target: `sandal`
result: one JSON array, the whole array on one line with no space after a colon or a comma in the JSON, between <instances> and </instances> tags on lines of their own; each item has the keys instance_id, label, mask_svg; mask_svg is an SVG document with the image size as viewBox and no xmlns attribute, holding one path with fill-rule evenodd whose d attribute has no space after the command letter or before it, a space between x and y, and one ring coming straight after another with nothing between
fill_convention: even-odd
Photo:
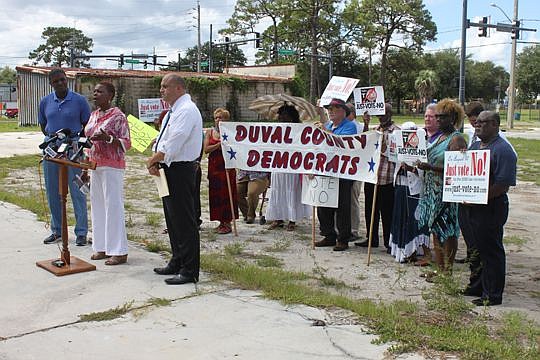
<instances>
[{"instance_id":1,"label":"sandal","mask_svg":"<svg viewBox=\"0 0 540 360\"><path fill-rule=\"evenodd\" d=\"M105 265L117 265L122 264L127 262L127 253L126 255L114 256L112 256L109 260L105 261Z\"/></svg>"},{"instance_id":2,"label":"sandal","mask_svg":"<svg viewBox=\"0 0 540 360\"><path fill-rule=\"evenodd\" d=\"M284 225L283 221L281 220L274 220L276 221L272 221L272 222L268 227L269 230L275 229L279 227L283 227Z\"/></svg>"},{"instance_id":3,"label":"sandal","mask_svg":"<svg viewBox=\"0 0 540 360\"><path fill-rule=\"evenodd\" d=\"M289 221L289 223L287 225L286 230L289 231L294 231L296 229L296 225L295 222L291 221Z\"/></svg>"},{"instance_id":4,"label":"sandal","mask_svg":"<svg viewBox=\"0 0 540 360\"><path fill-rule=\"evenodd\" d=\"M431 266L431 262L430 262L427 260L421 259L423 260L419 260L415 262L414 261L414 266L422 267Z\"/></svg>"},{"instance_id":5,"label":"sandal","mask_svg":"<svg viewBox=\"0 0 540 360\"><path fill-rule=\"evenodd\" d=\"M100 260L112 257L105 254L107 253L103 252L97 252L91 255L91 260Z\"/></svg>"}]
</instances>

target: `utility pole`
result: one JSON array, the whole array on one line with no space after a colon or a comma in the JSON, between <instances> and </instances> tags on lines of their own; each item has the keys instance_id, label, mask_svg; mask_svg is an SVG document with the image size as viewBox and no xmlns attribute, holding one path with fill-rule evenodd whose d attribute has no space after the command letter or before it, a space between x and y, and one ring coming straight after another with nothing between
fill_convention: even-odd
<instances>
[{"instance_id":1,"label":"utility pole","mask_svg":"<svg viewBox=\"0 0 540 360\"><path fill-rule=\"evenodd\" d=\"M210 26L210 35L209 42L208 61L208 72L211 73L212 73L213 62L212 57L212 38L213 34L212 33L213 29L213 25L211 23Z\"/></svg>"},{"instance_id":2,"label":"utility pole","mask_svg":"<svg viewBox=\"0 0 540 360\"><path fill-rule=\"evenodd\" d=\"M507 128L512 129L514 126L515 97L516 93L515 88L515 70L517 43L518 33L516 33L512 40L511 58L510 71L510 90L508 106L507 113ZM514 4L513 25L518 24L518 0L514 0Z\"/></svg>"},{"instance_id":3,"label":"utility pole","mask_svg":"<svg viewBox=\"0 0 540 360\"><path fill-rule=\"evenodd\" d=\"M465 98L465 73L466 51L466 31L469 26L467 16L467 0L463 0L462 21L461 42L460 65L459 88L459 101L462 106L464 106Z\"/></svg>"},{"instance_id":4,"label":"utility pole","mask_svg":"<svg viewBox=\"0 0 540 360\"><path fill-rule=\"evenodd\" d=\"M197 55L197 72L201 72L201 34L200 15L200 2L201 1L197 0L197 26L198 36Z\"/></svg>"}]
</instances>

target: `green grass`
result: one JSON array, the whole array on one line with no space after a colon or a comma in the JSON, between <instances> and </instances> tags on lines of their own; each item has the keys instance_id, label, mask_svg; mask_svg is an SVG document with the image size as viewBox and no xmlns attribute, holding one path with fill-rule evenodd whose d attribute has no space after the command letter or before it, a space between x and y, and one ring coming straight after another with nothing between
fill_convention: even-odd
<instances>
[{"instance_id":1,"label":"green grass","mask_svg":"<svg viewBox=\"0 0 540 360\"><path fill-rule=\"evenodd\" d=\"M518 247L521 247L527 243L527 240L517 236L505 236L503 239L503 243L506 245L514 245Z\"/></svg>"},{"instance_id":2,"label":"green grass","mask_svg":"<svg viewBox=\"0 0 540 360\"><path fill-rule=\"evenodd\" d=\"M406 301L397 301L389 303L378 303L364 299L355 300L342 295L332 293L322 288L305 284L306 274L272 268L263 268L229 257L220 257L213 254L202 254L201 259L203 268L219 278L234 282L243 288L261 291L266 297L280 301L286 304L295 304L299 303L320 308L337 307L351 311L379 337L377 343L393 343L389 350L395 353L421 351L429 349L454 354L463 359L537 359L540 354L537 342L540 330L536 325L522 318L514 318L503 320L495 326L487 326L487 317L474 316L461 305L463 299L454 294L453 285L445 283L441 284L446 291L444 300L448 302L457 301L457 305L443 305L440 301L436 302L445 309L452 309L448 313L434 309L424 312L414 303ZM511 330L512 337L500 336L507 328ZM435 291L440 292L444 290L439 288Z\"/></svg>"},{"instance_id":3,"label":"green grass","mask_svg":"<svg viewBox=\"0 0 540 360\"><path fill-rule=\"evenodd\" d=\"M96 312L85 314L80 315L80 322L103 321L109 321L120 317L129 312L133 305L133 301L129 302L115 308L101 312Z\"/></svg>"},{"instance_id":4,"label":"green grass","mask_svg":"<svg viewBox=\"0 0 540 360\"><path fill-rule=\"evenodd\" d=\"M36 131L41 132L41 130L39 126L27 126L19 127L18 122L18 120L6 120L6 118L2 118L1 120L0 118L0 132L31 132Z\"/></svg>"},{"instance_id":5,"label":"green grass","mask_svg":"<svg viewBox=\"0 0 540 360\"><path fill-rule=\"evenodd\" d=\"M512 138L510 141L518 154L518 179L525 181L531 181L540 186L540 140L533 140L518 138Z\"/></svg>"},{"instance_id":6,"label":"green grass","mask_svg":"<svg viewBox=\"0 0 540 360\"><path fill-rule=\"evenodd\" d=\"M280 259L272 256L266 255L258 255L256 258L256 264L261 267L268 267L281 268L283 265L283 261Z\"/></svg>"},{"instance_id":7,"label":"green grass","mask_svg":"<svg viewBox=\"0 0 540 360\"><path fill-rule=\"evenodd\" d=\"M245 248L245 247L242 243L236 242L234 243L225 245L224 247L224 251L226 255L233 256L240 255L243 251Z\"/></svg>"},{"instance_id":8,"label":"green grass","mask_svg":"<svg viewBox=\"0 0 540 360\"><path fill-rule=\"evenodd\" d=\"M147 213L145 217L145 224L154 227L159 227L162 223L163 215L156 213Z\"/></svg>"}]
</instances>

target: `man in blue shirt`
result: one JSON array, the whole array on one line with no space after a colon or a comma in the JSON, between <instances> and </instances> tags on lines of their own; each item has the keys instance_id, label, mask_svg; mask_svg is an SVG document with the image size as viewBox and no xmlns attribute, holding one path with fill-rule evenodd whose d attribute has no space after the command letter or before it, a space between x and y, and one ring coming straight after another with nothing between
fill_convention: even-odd
<instances>
[{"instance_id":1,"label":"man in blue shirt","mask_svg":"<svg viewBox=\"0 0 540 360\"><path fill-rule=\"evenodd\" d=\"M339 179L339 189L338 208L318 207L317 213L320 224L320 232L325 238L314 243L316 247L333 246L333 251L343 251L349 248L348 243L353 237L351 231L351 191L353 180L345 179ZM329 105L325 106L329 111L330 122L326 126L327 130L337 135L352 135L357 134L357 127L353 122L347 119L350 111L345 102L339 99L332 99ZM335 229L337 225L338 234Z\"/></svg>"},{"instance_id":2,"label":"man in blue shirt","mask_svg":"<svg viewBox=\"0 0 540 360\"><path fill-rule=\"evenodd\" d=\"M499 134L500 118L498 113L491 111L482 111L476 120L475 125L476 134L480 140L470 146L469 150L490 150L490 166L488 200L486 205L466 205L459 209L463 209L468 213L460 219L460 226L463 220L470 231L472 250L478 252L479 257L470 257L471 278L469 285L465 291L465 295L480 296L480 298L473 300L473 304L480 306L485 305L489 306L501 304L505 281L506 261L503 243L503 229L508 217L509 205L507 193L509 186L516 186L517 157L511 146Z\"/></svg>"},{"instance_id":3,"label":"man in blue shirt","mask_svg":"<svg viewBox=\"0 0 540 360\"><path fill-rule=\"evenodd\" d=\"M49 72L49 82L55 91L41 99L38 120L46 141L61 129L69 129L73 137L82 131L90 116L90 107L85 97L68 89L67 79L64 70L56 68ZM43 166L45 182L49 207L51 214L51 235L44 240L45 245L60 240L62 223L61 216L61 204L58 179L59 165L49 161L44 161ZM68 182L76 220L75 232L76 236L76 245L81 246L86 245L88 227L86 197L73 181L76 175L81 173L80 169L69 167L68 176Z\"/></svg>"}]
</instances>

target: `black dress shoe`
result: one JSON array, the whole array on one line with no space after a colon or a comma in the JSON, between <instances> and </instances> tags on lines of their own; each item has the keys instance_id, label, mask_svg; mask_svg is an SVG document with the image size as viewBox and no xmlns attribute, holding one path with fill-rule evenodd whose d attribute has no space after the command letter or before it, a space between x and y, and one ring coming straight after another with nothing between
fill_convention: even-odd
<instances>
[{"instance_id":1,"label":"black dress shoe","mask_svg":"<svg viewBox=\"0 0 540 360\"><path fill-rule=\"evenodd\" d=\"M459 292L464 296L468 296L481 297L482 295L482 290L477 290L467 287Z\"/></svg>"},{"instance_id":2,"label":"black dress shoe","mask_svg":"<svg viewBox=\"0 0 540 360\"><path fill-rule=\"evenodd\" d=\"M49 244L54 243L61 240L61 235L55 234L54 233L44 239L43 243L45 244Z\"/></svg>"},{"instance_id":3,"label":"black dress shoe","mask_svg":"<svg viewBox=\"0 0 540 360\"><path fill-rule=\"evenodd\" d=\"M173 268L169 266L164 266L166 267L162 267L154 268L153 270L156 274L163 275L174 275L178 274L178 270L176 270Z\"/></svg>"},{"instance_id":4,"label":"black dress shoe","mask_svg":"<svg viewBox=\"0 0 540 360\"><path fill-rule=\"evenodd\" d=\"M325 238L319 241L316 241L314 244L315 247L326 247L335 246L336 244L336 240L332 240L328 238L325 237Z\"/></svg>"},{"instance_id":5,"label":"black dress shoe","mask_svg":"<svg viewBox=\"0 0 540 360\"><path fill-rule=\"evenodd\" d=\"M357 242L353 243L357 246L362 247L368 247L368 240L366 240L361 242ZM373 248L377 248L379 246L378 243L372 243L371 247Z\"/></svg>"},{"instance_id":6,"label":"black dress shoe","mask_svg":"<svg viewBox=\"0 0 540 360\"><path fill-rule=\"evenodd\" d=\"M171 278L165 279L165 282L169 285L179 285L189 283L196 283L198 279L194 278L195 277L186 276L179 274Z\"/></svg>"},{"instance_id":7,"label":"black dress shoe","mask_svg":"<svg viewBox=\"0 0 540 360\"><path fill-rule=\"evenodd\" d=\"M491 306L498 305L502 304L502 300L494 300L482 298L478 298L471 301L474 305L479 306Z\"/></svg>"}]
</instances>

